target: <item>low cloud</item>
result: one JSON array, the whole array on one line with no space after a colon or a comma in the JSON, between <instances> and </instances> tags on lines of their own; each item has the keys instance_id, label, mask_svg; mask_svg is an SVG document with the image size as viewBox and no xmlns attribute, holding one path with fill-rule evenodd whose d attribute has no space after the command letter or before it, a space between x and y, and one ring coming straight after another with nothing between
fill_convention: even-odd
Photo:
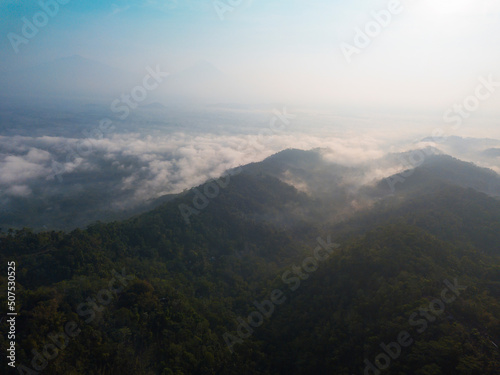
<instances>
[{"instance_id":1,"label":"low cloud","mask_svg":"<svg viewBox=\"0 0 500 375\"><path fill-rule=\"evenodd\" d=\"M165 135L145 136L138 133L115 133L101 139L83 139L64 137L53 137L1 136L0 142L0 201L7 212L8 205L24 199L24 205L29 204L29 199L38 199L40 210L45 205L52 210L63 209L68 202L98 206L100 210L113 211L134 209L166 194L174 194L220 176L229 169L259 161L280 151L291 148L306 150L319 149L326 164L324 182L312 186L302 177L293 174L281 176L282 180L307 193L326 190L335 173L327 166L337 164L349 169L336 184L347 189L356 189L407 169L409 165L396 157L387 157L387 153L412 150L429 144L400 143L398 147L390 148L387 142L359 132L352 136L343 137L335 135L313 136L297 129L290 129L281 132L256 134L225 134L177 132ZM498 159L482 157L473 161L499 172ZM489 141L483 145L475 147L467 156L472 159L487 147L492 147ZM444 144L439 146L444 152L456 149L456 145Z\"/></svg>"},{"instance_id":2,"label":"low cloud","mask_svg":"<svg viewBox=\"0 0 500 375\"><path fill-rule=\"evenodd\" d=\"M63 180L81 173L94 173L97 179L101 178L100 174L105 174L105 180L112 180L115 188L124 191L133 191L132 197L128 204L134 204L166 194L177 193L202 183L209 179L218 177L231 168L262 160L267 157L286 148L296 148L306 150L316 148L325 149L324 158L329 161L347 165L359 163L382 156L384 152L376 140L369 138L344 139L336 137L316 137L305 134L233 135L219 135L211 134L193 135L182 133L153 137L133 133L115 134L108 138L84 140L92 145L85 148L85 152L78 152L82 139L58 137L0 137L0 147L7 152L1 155L0 164L0 185L20 185L37 183L41 180L51 180L58 176L52 167L54 161L60 164L64 172L60 174ZM10 189L3 192L9 194Z\"/></svg>"},{"instance_id":3,"label":"low cloud","mask_svg":"<svg viewBox=\"0 0 500 375\"><path fill-rule=\"evenodd\" d=\"M0 156L0 186L19 184L42 177L48 174L51 171L46 167L45 163L40 163L40 161L33 161L33 152L24 156L6 155L5 154Z\"/></svg>"}]
</instances>

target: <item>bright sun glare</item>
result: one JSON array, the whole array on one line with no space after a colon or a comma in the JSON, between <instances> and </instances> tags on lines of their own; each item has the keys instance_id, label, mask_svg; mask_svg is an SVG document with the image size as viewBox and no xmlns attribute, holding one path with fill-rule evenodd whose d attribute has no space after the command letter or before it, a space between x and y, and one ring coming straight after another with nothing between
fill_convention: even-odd
<instances>
[{"instance_id":1,"label":"bright sun glare","mask_svg":"<svg viewBox=\"0 0 500 375\"><path fill-rule=\"evenodd\" d=\"M469 4L471 0L428 0L428 2L435 11L439 13L452 13L461 12L465 10Z\"/></svg>"},{"instance_id":2,"label":"bright sun glare","mask_svg":"<svg viewBox=\"0 0 500 375\"><path fill-rule=\"evenodd\" d=\"M477 13L485 10L485 5L490 0L427 0L427 4L431 7L434 12L442 14L464 13L469 12Z\"/></svg>"}]
</instances>

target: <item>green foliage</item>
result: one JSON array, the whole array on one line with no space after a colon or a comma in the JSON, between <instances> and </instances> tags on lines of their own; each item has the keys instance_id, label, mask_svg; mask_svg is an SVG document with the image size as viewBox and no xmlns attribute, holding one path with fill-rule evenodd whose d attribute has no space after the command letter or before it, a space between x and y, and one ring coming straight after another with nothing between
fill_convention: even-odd
<instances>
[{"instance_id":1,"label":"green foliage","mask_svg":"<svg viewBox=\"0 0 500 375\"><path fill-rule=\"evenodd\" d=\"M500 342L500 230L500 204L486 196L462 189L440 189L426 194L381 202L371 211L327 229L307 218L292 222L276 214L282 205L305 197L272 177L241 175L201 213L192 217L192 226L185 225L176 205L190 200L189 194L145 214L123 222L98 223L83 230L35 233L27 229L3 233L0 238L0 257L3 264L13 259L17 262L18 363L31 367L32 349L41 350L50 340L47 335L63 331L67 321L75 321L81 331L48 365L44 372L51 374L225 374L363 374L365 358L371 361L382 352L380 344L395 341L401 331L408 331L414 340L383 374L450 375L499 374L500 356L497 346ZM245 317L254 310L253 301L267 299L274 288L283 289L287 300L231 354L222 339L223 333L236 331L238 317ZM343 245L293 292L280 280L283 272L310 255L316 237L330 235ZM420 334L409 323L410 315L440 296L446 280L455 279L468 288ZM82 315L78 307L90 300L98 303L94 316ZM121 273L135 277L111 283ZM7 346L6 337L1 336L0 346L3 351ZM0 278L3 286L6 280L4 273Z\"/></svg>"}]
</instances>

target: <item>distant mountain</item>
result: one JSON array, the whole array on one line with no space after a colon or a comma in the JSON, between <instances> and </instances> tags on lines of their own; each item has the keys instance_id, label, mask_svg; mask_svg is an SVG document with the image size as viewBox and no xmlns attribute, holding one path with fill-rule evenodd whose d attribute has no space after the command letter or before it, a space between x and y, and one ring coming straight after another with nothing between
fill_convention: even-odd
<instances>
[{"instance_id":1,"label":"distant mountain","mask_svg":"<svg viewBox=\"0 0 500 375\"><path fill-rule=\"evenodd\" d=\"M68 57L60 58L50 62L40 64L28 70L33 74L38 75L42 73L51 74L55 71L65 76L68 75L74 75L101 74L115 74L120 71L99 62L88 59L78 55L74 55ZM28 71L24 68L21 72L25 73Z\"/></svg>"},{"instance_id":2,"label":"distant mountain","mask_svg":"<svg viewBox=\"0 0 500 375\"><path fill-rule=\"evenodd\" d=\"M455 150L462 150L463 152L467 152L471 150L476 150L482 148L491 147L496 145L500 145L500 141L495 139L487 138L475 138L454 136L450 136L445 138L443 143L450 146ZM434 142L437 140L432 137L426 137L421 140L421 142Z\"/></svg>"},{"instance_id":3,"label":"distant mountain","mask_svg":"<svg viewBox=\"0 0 500 375\"><path fill-rule=\"evenodd\" d=\"M63 98L111 100L121 96L125 92L129 92L140 83L147 71L130 73L78 55L75 55L40 64L26 69L0 73L0 82L2 90L11 93L13 97L58 97ZM200 61L185 69L166 77L157 88L148 93L148 102L167 102L173 104L195 102L210 103L224 100L233 99L236 88L230 78L210 63L205 61ZM163 72L168 68L160 65Z\"/></svg>"},{"instance_id":4,"label":"distant mountain","mask_svg":"<svg viewBox=\"0 0 500 375\"><path fill-rule=\"evenodd\" d=\"M2 78L5 85L16 95L44 96L46 95L66 97L107 97L120 94L124 88L130 89L132 83L130 75L123 71L77 55L69 57L62 58L28 68L11 72Z\"/></svg>"},{"instance_id":5,"label":"distant mountain","mask_svg":"<svg viewBox=\"0 0 500 375\"><path fill-rule=\"evenodd\" d=\"M193 65L171 76L171 81L179 80L183 80L184 82L196 80L204 81L207 80L215 80L224 79L225 75L218 69L212 64L203 60L201 60Z\"/></svg>"},{"instance_id":6,"label":"distant mountain","mask_svg":"<svg viewBox=\"0 0 500 375\"><path fill-rule=\"evenodd\" d=\"M417 190L432 189L439 185L443 184L468 188L472 188L480 192L493 196L500 196L500 176L490 169L479 167L472 163L462 161L447 155L430 155L423 160L423 164L415 168L411 168L398 174L390 176L382 180L377 184L378 194L383 194L384 191L393 193L398 191L403 192L412 192Z\"/></svg>"},{"instance_id":7,"label":"distant mountain","mask_svg":"<svg viewBox=\"0 0 500 375\"><path fill-rule=\"evenodd\" d=\"M500 157L500 148L491 148L489 149L485 150L484 149L483 154L488 157L495 158Z\"/></svg>"},{"instance_id":8,"label":"distant mountain","mask_svg":"<svg viewBox=\"0 0 500 375\"><path fill-rule=\"evenodd\" d=\"M490 159L496 157L492 153L486 150L497 148L500 148L500 141L495 139L485 138L477 138L450 136L437 141L437 147L445 153L461 159L475 160L480 161L492 161ZM422 140L422 142L429 142L433 143L435 140L431 137L427 137Z\"/></svg>"}]
</instances>

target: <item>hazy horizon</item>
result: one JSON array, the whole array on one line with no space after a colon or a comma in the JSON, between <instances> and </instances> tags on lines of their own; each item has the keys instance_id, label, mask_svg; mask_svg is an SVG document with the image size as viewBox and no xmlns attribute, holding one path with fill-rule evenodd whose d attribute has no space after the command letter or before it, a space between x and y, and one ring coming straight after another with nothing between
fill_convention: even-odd
<instances>
[{"instance_id":1,"label":"hazy horizon","mask_svg":"<svg viewBox=\"0 0 500 375\"><path fill-rule=\"evenodd\" d=\"M232 85L220 97L246 103L277 101L291 105L319 105L336 108L404 110L444 112L448 106L462 101L474 91L480 77L500 77L500 53L496 47L500 39L499 4L488 0L365 1L359 0L345 4L339 1L272 1L264 3L255 1L235 1L233 8L223 1L125 1L118 4L108 1L69 2L51 7L53 15L35 21L43 24L31 38L25 38L22 27L43 9L36 1L17 2L8 0L0 4L3 20L0 30L3 36L0 46L1 69L5 72L20 71L76 55L128 74L134 83L144 76L146 67L160 66L163 71L176 74L202 61L207 61L222 73ZM498 113L498 96L481 103L481 111ZM357 28L373 36L356 44ZM210 101L213 90L206 90L201 96ZM58 71L52 71L51 81L58 81ZM41 90L47 82L40 80Z\"/></svg>"}]
</instances>

